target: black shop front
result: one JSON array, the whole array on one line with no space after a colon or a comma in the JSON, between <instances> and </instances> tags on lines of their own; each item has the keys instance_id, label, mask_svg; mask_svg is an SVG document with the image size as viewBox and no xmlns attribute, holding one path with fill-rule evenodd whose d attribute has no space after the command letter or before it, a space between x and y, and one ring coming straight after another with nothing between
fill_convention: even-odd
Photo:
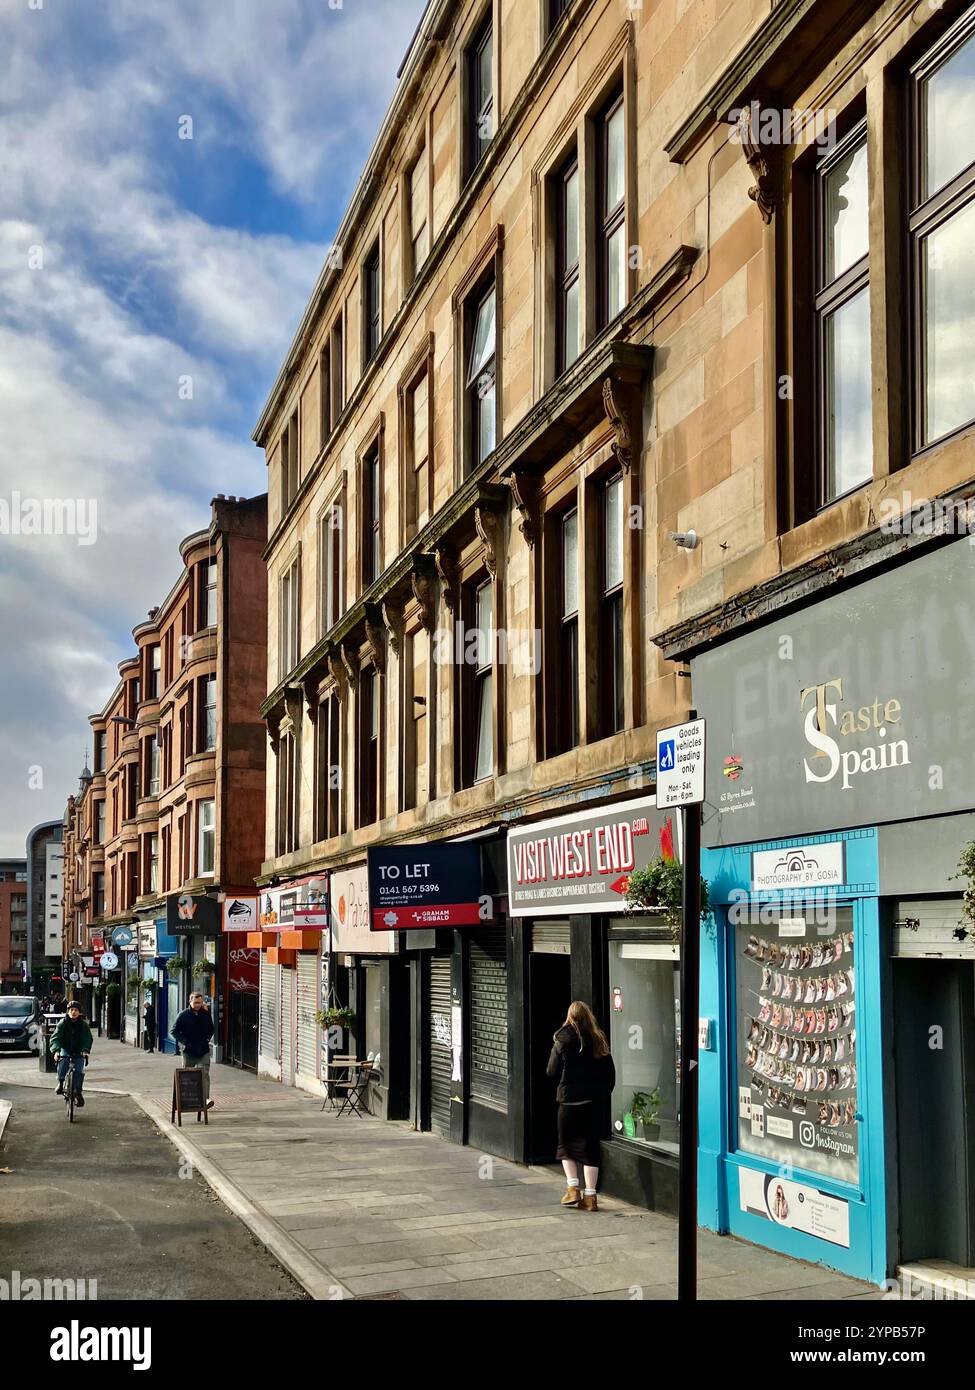
<instances>
[{"instance_id":1,"label":"black shop front","mask_svg":"<svg viewBox=\"0 0 975 1390\"><path fill-rule=\"evenodd\" d=\"M522 962L523 1064L523 1159L534 1164L555 1163L557 1109L554 1083L544 1074L553 1038L573 999L589 1003L609 1039L618 1080L604 1111L600 1185L602 1190L653 1210L675 1212L677 1196L678 1091L680 1038L679 987L680 952L661 913L630 910L625 899L629 875L658 857L679 854L674 822L657 809L654 797L643 795L522 825L507 835L508 913L519 942Z\"/></svg>"}]
</instances>

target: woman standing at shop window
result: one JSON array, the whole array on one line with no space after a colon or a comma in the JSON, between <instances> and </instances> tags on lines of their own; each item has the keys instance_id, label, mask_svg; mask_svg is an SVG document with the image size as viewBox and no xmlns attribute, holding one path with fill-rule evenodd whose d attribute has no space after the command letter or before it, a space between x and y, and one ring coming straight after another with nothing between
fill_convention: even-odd
<instances>
[{"instance_id":1,"label":"woman standing at shop window","mask_svg":"<svg viewBox=\"0 0 975 1390\"><path fill-rule=\"evenodd\" d=\"M600 1153L601 1103L611 1092L615 1084L615 1071L607 1039L589 1007L581 1001L574 1001L569 1007L565 1023L556 1033L546 1075L558 1080L558 1146L556 1156L562 1161L568 1185L560 1204L588 1211L597 1211L596 1194ZM580 1198L580 1166L583 1170L585 1186Z\"/></svg>"}]
</instances>

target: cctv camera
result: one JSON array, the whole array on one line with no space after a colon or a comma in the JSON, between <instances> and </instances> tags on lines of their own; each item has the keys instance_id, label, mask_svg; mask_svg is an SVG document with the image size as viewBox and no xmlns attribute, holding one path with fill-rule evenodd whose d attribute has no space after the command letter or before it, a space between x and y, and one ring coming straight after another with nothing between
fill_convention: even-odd
<instances>
[{"instance_id":1,"label":"cctv camera","mask_svg":"<svg viewBox=\"0 0 975 1390\"><path fill-rule=\"evenodd\" d=\"M670 533L670 539L678 546L690 550L695 549L698 545L699 539L695 531L690 530L685 533L675 532Z\"/></svg>"}]
</instances>

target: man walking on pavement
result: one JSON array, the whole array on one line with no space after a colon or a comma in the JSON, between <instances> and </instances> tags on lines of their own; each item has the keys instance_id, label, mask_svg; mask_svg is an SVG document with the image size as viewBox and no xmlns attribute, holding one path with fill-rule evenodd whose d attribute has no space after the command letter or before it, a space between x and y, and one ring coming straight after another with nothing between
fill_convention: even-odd
<instances>
[{"instance_id":1,"label":"man walking on pavement","mask_svg":"<svg viewBox=\"0 0 975 1390\"><path fill-rule=\"evenodd\" d=\"M183 1068L200 1068L203 1072L203 1086L207 1110L213 1107L213 1101L209 1099L210 1065L210 1042L214 1033L213 1021L206 1007L203 995L195 992L190 995L189 1007L179 1014L171 1030L172 1036L183 1049Z\"/></svg>"}]
</instances>

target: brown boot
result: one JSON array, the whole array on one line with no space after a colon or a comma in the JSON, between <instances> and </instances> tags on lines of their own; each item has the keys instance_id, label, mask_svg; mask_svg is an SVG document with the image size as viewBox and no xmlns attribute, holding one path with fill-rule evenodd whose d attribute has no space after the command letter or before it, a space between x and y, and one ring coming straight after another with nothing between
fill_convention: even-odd
<instances>
[{"instance_id":1,"label":"brown boot","mask_svg":"<svg viewBox=\"0 0 975 1390\"><path fill-rule=\"evenodd\" d=\"M567 1185L560 1204L566 1207L573 1207L579 1205L580 1197L580 1189L578 1185Z\"/></svg>"},{"instance_id":2,"label":"brown boot","mask_svg":"<svg viewBox=\"0 0 975 1390\"><path fill-rule=\"evenodd\" d=\"M580 1199L579 1204L579 1209L583 1211L594 1212L598 1210L596 1194L583 1194Z\"/></svg>"}]
</instances>

